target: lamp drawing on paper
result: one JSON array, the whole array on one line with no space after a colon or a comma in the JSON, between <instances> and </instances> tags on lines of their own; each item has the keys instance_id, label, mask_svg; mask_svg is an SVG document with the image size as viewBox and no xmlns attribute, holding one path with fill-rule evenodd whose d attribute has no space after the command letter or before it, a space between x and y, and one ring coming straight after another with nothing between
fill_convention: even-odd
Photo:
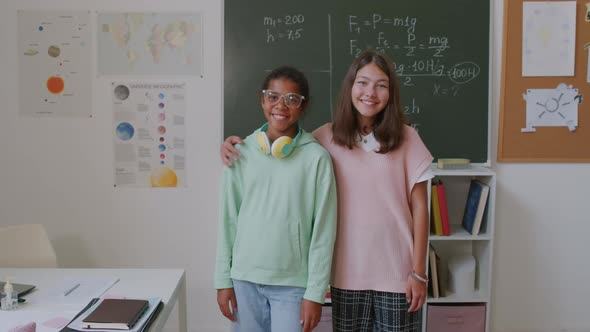
<instances>
[{"instance_id":1,"label":"lamp drawing on paper","mask_svg":"<svg viewBox=\"0 0 590 332\"><path fill-rule=\"evenodd\" d=\"M523 97L526 102L526 128L521 128L521 132L536 132L536 127L558 127L562 126L567 127L570 132L575 131L578 125L578 106L582 101L582 95L578 95L578 89L560 82L556 89L528 89Z\"/></svg>"}]
</instances>

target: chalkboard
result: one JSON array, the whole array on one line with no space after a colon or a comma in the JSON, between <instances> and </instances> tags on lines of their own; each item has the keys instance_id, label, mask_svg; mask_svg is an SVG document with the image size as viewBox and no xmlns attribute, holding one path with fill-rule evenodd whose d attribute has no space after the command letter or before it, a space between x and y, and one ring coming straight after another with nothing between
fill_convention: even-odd
<instances>
[{"instance_id":1,"label":"chalkboard","mask_svg":"<svg viewBox=\"0 0 590 332\"><path fill-rule=\"evenodd\" d=\"M351 1L333 0L266 1L262 0L225 0L224 35L224 137L230 135L246 136L265 121L259 98L261 83L270 70L280 65L287 64L295 66L305 73L311 84L311 103L302 122L304 128L310 131L330 121L342 80L351 62L365 49L374 49L384 52L394 61L400 80L402 106L435 158L463 157L479 163L488 161L489 80L490 38L490 0L455 0L449 1L427 0L380 1L374 0Z\"/></svg>"}]
</instances>

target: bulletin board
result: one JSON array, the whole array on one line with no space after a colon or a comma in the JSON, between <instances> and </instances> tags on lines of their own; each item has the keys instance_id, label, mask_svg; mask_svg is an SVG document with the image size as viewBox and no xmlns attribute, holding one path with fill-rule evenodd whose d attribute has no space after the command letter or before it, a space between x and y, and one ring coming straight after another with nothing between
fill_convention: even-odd
<instances>
[{"instance_id":1,"label":"bulletin board","mask_svg":"<svg viewBox=\"0 0 590 332\"><path fill-rule=\"evenodd\" d=\"M575 0L575 34L573 76L523 76L523 67L530 68L528 62L523 65L523 52L526 59L530 52L527 46L528 38L523 38L523 32L530 32L531 3L526 5L524 0L504 0L504 38L501 99L499 127L498 162L590 162L590 86L588 74L589 48L584 48L590 41L590 21L586 21L588 14L587 0ZM543 3L569 2L568 1L537 1L533 6ZM557 27L567 29L569 23L562 23ZM544 34L551 34L559 31L546 30ZM538 94L543 89L547 89L545 93ZM554 64L548 61L548 66Z\"/></svg>"}]
</instances>

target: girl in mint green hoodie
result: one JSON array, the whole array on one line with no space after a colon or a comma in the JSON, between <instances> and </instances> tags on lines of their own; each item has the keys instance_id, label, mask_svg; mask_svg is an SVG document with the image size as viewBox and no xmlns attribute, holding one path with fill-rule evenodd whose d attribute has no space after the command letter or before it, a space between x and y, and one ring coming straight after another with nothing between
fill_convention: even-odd
<instances>
[{"instance_id":1,"label":"girl in mint green hoodie","mask_svg":"<svg viewBox=\"0 0 590 332\"><path fill-rule=\"evenodd\" d=\"M336 188L330 155L313 137L298 126L298 120L309 103L309 88L306 77L296 68L285 66L273 70L262 83L260 101L267 123L247 137L239 148L243 158L232 168L224 168L222 180L220 212L215 275L218 303L221 313L233 322L235 331L270 331L291 332L310 331L318 324L329 280L336 229Z\"/></svg>"}]
</instances>

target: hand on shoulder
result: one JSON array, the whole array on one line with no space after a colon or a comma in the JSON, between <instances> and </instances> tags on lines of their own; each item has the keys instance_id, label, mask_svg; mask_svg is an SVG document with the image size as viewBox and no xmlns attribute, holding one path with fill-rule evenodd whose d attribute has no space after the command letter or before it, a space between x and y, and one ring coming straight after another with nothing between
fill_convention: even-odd
<instances>
[{"instance_id":1,"label":"hand on shoulder","mask_svg":"<svg viewBox=\"0 0 590 332\"><path fill-rule=\"evenodd\" d=\"M228 167L232 167L232 161L237 162L239 157L241 154L238 149L233 145L238 144L242 144L243 140L238 136L228 136L222 144L220 149L221 161Z\"/></svg>"}]
</instances>

